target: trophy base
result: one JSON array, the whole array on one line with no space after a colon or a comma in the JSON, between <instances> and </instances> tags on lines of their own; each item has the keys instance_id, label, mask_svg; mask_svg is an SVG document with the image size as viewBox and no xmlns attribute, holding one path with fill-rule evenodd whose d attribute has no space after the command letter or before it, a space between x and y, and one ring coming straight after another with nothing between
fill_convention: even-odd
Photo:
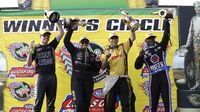
<instances>
[{"instance_id":1,"label":"trophy base","mask_svg":"<svg viewBox=\"0 0 200 112\"><path fill-rule=\"evenodd\" d=\"M181 108L177 107L176 112L200 112L200 108L194 109L185 108Z\"/></svg>"},{"instance_id":2,"label":"trophy base","mask_svg":"<svg viewBox=\"0 0 200 112\"><path fill-rule=\"evenodd\" d=\"M134 20L130 22L129 25L129 26L132 31L136 31L141 25L136 21L138 20Z\"/></svg>"},{"instance_id":3,"label":"trophy base","mask_svg":"<svg viewBox=\"0 0 200 112\"><path fill-rule=\"evenodd\" d=\"M134 31L136 31L140 26L140 24L134 24L136 25L132 26L131 30Z\"/></svg>"},{"instance_id":4,"label":"trophy base","mask_svg":"<svg viewBox=\"0 0 200 112\"><path fill-rule=\"evenodd\" d=\"M200 90L177 90L177 112L198 112L196 111L200 112Z\"/></svg>"}]
</instances>

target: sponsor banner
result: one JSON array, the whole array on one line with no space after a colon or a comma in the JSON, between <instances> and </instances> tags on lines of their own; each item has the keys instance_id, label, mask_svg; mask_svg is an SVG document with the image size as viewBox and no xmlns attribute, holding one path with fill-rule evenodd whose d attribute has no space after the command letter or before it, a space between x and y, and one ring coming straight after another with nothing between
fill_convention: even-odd
<instances>
[{"instance_id":1,"label":"sponsor banner","mask_svg":"<svg viewBox=\"0 0 200 112\"><path fill-rule=\"evenodd\" d=\"M4 101L7 103L4 103L4 108L6 112L11 110L13 106L14 107L22 107L27 104L34 104L34 99L32 95L32 88L34 88L35 78L34 72L33 68L27 68L25 64L26 54L28 45L34 40L36 44L40 42L39 31L43 28L48 28L52 33L50 40L53 40L57 33L58 33L55 24L51 24L46 18L44 20L43 11L23 11L21 12L1 12L0 21L0 35L1 35L0 39L1 43L0 42L1 51L5 54L8 61L8 76L6 84L6 88L4 90ZM122 21L123 17L118 10L94 10L57 10L61 14L61 18L59 22L63 23L63 18L67 18L76 16L85 21L93 23L84 27L79 26L74 32L72 36L71 40L74 45L78 45L79 40L82 36L86 35L90 40L91 44L90 45L92 51L98 54L101 54L104 47L108 45L108 36L110 32L116 31L119 36L119 41L120 43L125 41L129 38L130 32L126 25ZM154 33L157 37L157 41L161 41L163 34L163 18L161 18L157 15L151 15L151 13L160 10L158 9L129 9L129 14L139 22L141 26L136 32L136 39L133 43L133 45L129 52L128 56L129 64L128 62L129 73L136 97L136 107L135 105L137 111L143 111L144 107L148 104L148 83L146 82L148 79L148 69L134 70L134 64L135 60L140 50L146 34L150 31ZM56 112L61 111L62 107L64 110L66 107L65 101L69 101L71 93L70 87L71 87L70 83L72 67L71 64L71 57L67 50L64 46L62 39L57 48L55 53L56 57L56 72L58 83L57 93L57 97L55 105ZM173 45L169 45L167 51L167 65L171 67L173 56L175 51L178 47L179 43L178 36L178 17L174 18L176 19L170 21L171 25L171 41ZM172 70L170 68L169 72L171 80L172 86L172 97L173 109L176 110L176 87L173 78ZM94 92L98 90L95 90L104 86L103 76L99 78L97 75ZM100 109L100 111L104 111L100 107L104 104L100 104L101 100L97 100L93 99L93 103L94 109ZM45 111L46 107L46 100L45 100L41 111ZM121 107L119 102L119 106L116 108L117 112L121 112ZM21 90L18 94L14 93L15 89ZM10 85L24 85L19 88ZM143 76L141 74L143 70ZM26 89L22 88L26 86ZM65 34L67 31L65 29ZM12 92L10 87L12 87ZM63 108L63 103L65 105Z\"/></svg>"}]
</instances>

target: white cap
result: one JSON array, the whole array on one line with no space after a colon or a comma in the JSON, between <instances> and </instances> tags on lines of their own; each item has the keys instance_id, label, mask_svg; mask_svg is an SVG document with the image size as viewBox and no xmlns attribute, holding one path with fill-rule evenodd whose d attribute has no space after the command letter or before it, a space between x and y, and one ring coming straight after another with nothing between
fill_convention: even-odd
<instances>
[{"instance_id":1,"label":"white cap","mask_svg":"<svg viewBox=\"0 0 200 112\"><path fill-rule=\"evenodd\" d=\"M40 35L42 35L46 33L49 33L47 34L51 35L50 31L47 29L44 29L40 30Z\"/></svg>"},{"instance_id":2,"label":"white cap","mask_svg":"<svg viewBox=\"0 0 200 112\"><path fill-rule=\"evenodd\" d=\"M85 40L89 42L89 40L87 36L83 36L80 38L80 42L84 40Z\"/></svg>"},{"instance_id":3,"label":"white cap","mask_svg":"<svg viewBox=\"0 0 200 112\"><path fill-rule=\"evenodd\" d=\"M152 32L148 32L146 35L146 39L149 38L156 38L156 37Z\"/></svg>"},{"instance_id":4,"label":"white cap","mask_svg":"<svg viewBox=\"0 0 200 112\"><path fill-rule=\"evenodd\" d=\"M116 32L113 32L109 34L108 39L110 39L112 37L118 37L119 39L119 37Z\"/></svg>"}]
</instances>

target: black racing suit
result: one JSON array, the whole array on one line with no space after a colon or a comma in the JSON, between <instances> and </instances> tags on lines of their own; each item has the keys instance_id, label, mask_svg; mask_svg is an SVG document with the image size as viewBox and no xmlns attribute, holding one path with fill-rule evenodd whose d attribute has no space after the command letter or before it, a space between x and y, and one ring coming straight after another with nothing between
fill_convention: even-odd
<instances>
[{"instance_id":1,"label":"black racing suit","mask_svg":"<svg viewBox=\"0 0 200 112\"><path fill-rule=\"evenodd\" d=\"M89 112L89 110L92 94L94 85L93 76L96 75L96 74L100 68L101 63L96 61L95 60L96 54L95 54L91 52L87 49L82 49L75 47L74 46L70 41L71 36L73 32L73 30L69 29L66 35L64 40L64 44L67 49L71 55L72 60L72 64L73 68L71 80L71 86L72 94L75 94L75 111L78 112Z\"/></svg>"},{"instance_id":2,"label":"black racing suit","mask_svg":"<svg viewBox=\"0 0 200 112\"><path fill-rule=\"evenodd\" d=\"M55 107L54 104L56 99L57 81L56 75L55 72L55 50L58 44L58 43L55 37L54 40L49 43L50 44L44 45L36 45L34 52L35 53L31 56L34 57L31 59L35 60L35 65L36 69L37 77L35 85L35 93L34 95L35 97L34 112L41 112L41 110L45 93L46 93L47 101L47 112L53 112L55 111Z\"/></svg>"},{"instance_id":3,"label":"black racing suit","mask_svg":"<svg viewBox=\"0 0 200 112\"><path fill-rule=\"evenodd\" d=\"M152 46L146 49L143 53L138 56L135 62L135 68L138 69L142 68L143 64L144 63L145 63L149 70L149 74L150 74L149 78L150 94L149 98L150 100L150 106L151 112L156 112L159 100L159 96L161 95L165 108L165 112L172 112L171 103L171 91L170 80L166 63L166 50L168 43L170 39L170 25L168 20L164 20L164 34L161 42L156 44L155 46Z\"/></svg>"}]
</instances>

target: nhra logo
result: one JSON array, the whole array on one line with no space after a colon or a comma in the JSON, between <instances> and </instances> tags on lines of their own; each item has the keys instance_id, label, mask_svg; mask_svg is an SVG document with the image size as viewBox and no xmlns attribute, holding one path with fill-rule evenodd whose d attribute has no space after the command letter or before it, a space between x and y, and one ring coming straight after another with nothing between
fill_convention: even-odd
<instances>
[{"instance_id":1,"label":"nhra logo","mask_svg":"<svg viewBox=\"0 0 200 112\"><path fill-rule=\"evenodd\" d=\"M12 107L9 112L33 112L33 105L31 104L26 104L22 107Z\"/></svg>"},{"instance_id":2,"label":"nhra logo","mask_svg":"<svg viewBox=\"0 0 200 112\"><path fill-rule=\"evenodd\" d=\"M97 90L93 91L93 96L96 98L100 99L104 99L104 97L102 95L102 89L98 88L100 89L95 89Z\"/></svg>"},{"instance_id":3,"label":"nhra logo","mask_svg":"<svg viewBox=\"0 0 200 112\"><path fill-rule=\"evenodd\" d=\"M9 86L10 91L12 96L18 100L21 101L26 101L32 97L34 93L33 92L33 87L31 87L25 82L12 82Z\"/></svg>"},{"instance_id":4,"label":"nhra logo","mask_svg":"<svg viewBox=\"0 0 200 112\"><path fill-rule=\"evenodd\" d=\"M157 110L156 112L165 112L164 105L161 101L158 105ZM150 112L150 107L149 106L145 106L143 110L143 112Z\"/></svg>"},{"instance_id":5,"label":"nhra logo","mask_svg":"<svg viewBox=\"0 0 200 112\"><path fill-rule=\"evenodd\" d=\"M28 51L29 45L23 42L21 43L13 43L9 46L9 50L10 50L12 56L16 59L20 61L26 61Z\"/></svg>"},{"instance_id":6,"label":"nhra logo","mask_svg":"<svg viewBox=\"0 0 200 112\"><path fill-rule=\"evenodd\" d=\"M73 70L72 65L71 56L66 47L64 45L61 50L61 57L62 61L64 64L66 70L69 75L72 75L72 68ZM101 55L103 51L103 48L99 45L95 43L91 42L90 41L88 49L92 52L98 55ZM72 44L76 47L78 47L78 43L74 43Z\"/></svg>"},{"instance_id":7,"label":"nhra logo","mask_svg":"<svg viewBox=\"0 0 200 112\"><path fill-rule=\"evenodd\" d=\"M150 57L150 61L154 64L158 62L159 62L159 56L156 54L155 54Z\"/></svg>"},{"instance_id":8,"label":"nhra logo","mask_svg":"<svg viewBox=\"0 0 200 112\"><path fill-rule=\"evenodd\" d=\"M102 88L97 88L99 89L95 89L93 92L90 106L90 112L104 112L104 97L102 95ZM74 108L74 104L73 97L72 95L67 95L67 96L63 102L59 112L75 112ZM116 102L115 108L118 108L119 104L119 99L117 99L117 104Z\"/></svg>"}]
</instances>

